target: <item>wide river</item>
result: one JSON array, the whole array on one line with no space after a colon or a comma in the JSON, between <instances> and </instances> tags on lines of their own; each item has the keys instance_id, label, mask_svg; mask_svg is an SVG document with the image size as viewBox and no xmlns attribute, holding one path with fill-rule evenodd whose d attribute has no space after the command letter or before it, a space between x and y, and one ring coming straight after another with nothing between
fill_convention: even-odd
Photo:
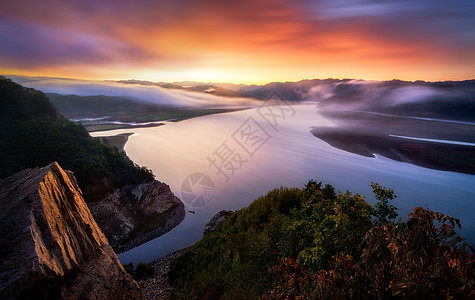
<instances>
[{"instance_id":1,"label":"wide river","mask_svg":"<svg viewBox=\"0 0 475 300\"><path fill-rule=\"evenodd\" d=\"M315 105L292 106L293 112L287 107L272 107L260 113L255 109L200 117L156 127L96 132L92 136L105 136L133 132L125 147L126 153L134 162L152 169L157 179L170 185L172 191L185 202L186 216L182 223L166 234L118 256L122 263L143 261L149 262L178 249L191 245L203 236L203 228L213 215L221 210L238 210L275 187L303 187L310 178L334 185L340 191L348 190L364 195L369 202L374 202L370 185L372 181L394 189L398 197L393 203L398 207L399 216L406 217L415 206L425 206L461 219L464 236L473 244L475 237L475 175L433 170L391 160L383 157L369 158L346 152L333 147L313 136L309 130L312 126L333 126L330 122L319 115Z\"/></svg>"}]
</instances>

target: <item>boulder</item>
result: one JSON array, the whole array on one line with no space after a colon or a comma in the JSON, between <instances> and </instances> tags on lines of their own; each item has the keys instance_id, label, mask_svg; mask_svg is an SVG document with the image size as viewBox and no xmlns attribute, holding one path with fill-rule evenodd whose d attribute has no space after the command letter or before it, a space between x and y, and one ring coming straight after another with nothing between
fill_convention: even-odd
<instances>
[{"instance_id":1,"label":"boulder","mask_svg":"<svg viewBox=\"0 0 475 300\"><path fill-rule=\"evenodd\" d=\"M184 205L171 191L168 185L155 180L135 185L128 185L116 190L103 199L97 202L87 203L95 219L117 253L121 253L166 233L183 221L185 214Z\"/></svg>"},{"instance_id":2,"label":"boulder","mask_svg":"<svg viewBox=\"0 0 475 300\"><path fill-rule=\"evenodd\" d=\"M213 216L210 221L206 224L204 230L204 234L206 234L215 230L220 223L228 218L233 212L233 211L222 210Z\"/></svg>"},{"instance_id":3,"label":"boulder","mask_svg":"<svg viewBox=\"0 0 475 300\"><path fill-rule=\"evenodd\" d=\"M137 283L126 273L109 243L93 218L72 173L65 171L55 162L45 167L24 170L10 177L0 180L0 299L141 299L142 295Z\"/></svg>"}]
</instances>

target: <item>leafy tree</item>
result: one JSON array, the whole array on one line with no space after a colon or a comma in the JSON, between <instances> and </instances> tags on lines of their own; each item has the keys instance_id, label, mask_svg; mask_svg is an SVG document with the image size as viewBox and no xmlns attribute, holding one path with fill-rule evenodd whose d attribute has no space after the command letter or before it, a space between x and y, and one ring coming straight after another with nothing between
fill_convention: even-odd
<instances>
[{"instance_id":1,"label":"leafy tree","mask_svg":"<svg viewBox=\"0 0 475 300\"><path fill-rule=\"evenodd\" d=\"M376 218L375 223L377 225L381 225L389 223L393 220L398 216L397 212L397 208L393 205L388 202L398 197L394 194L394 190L388 189L381 186L377 183L372 182L371 186L373 190L373 193L377 201L373 207L372 211L372 215Z\"/></svg>"},{"instance_id":2,"label":"leafy tree","mask_svg":"<svg viewBox=\"0 0 475 300\"><path fill-rule=\"evenodd\" d=\"M141 263L138 263L136 268L135 271L135 277L139 279L148 278L154 275L155 271L154 267L150 265L143 262L139 262Z\"/></svg>"},{"instance_id":3,"label":"leafy tree","mask_svg":"<svg viewBox=\"0 0 475 300\"><path fill-rule=\"evenodd\" d=\"M171 299L213 299L220 298L243 299L257 298L272 299L290 299L399 298L404 299L436 297L441 298L473 298L475 281L473 248L455 231L455 226L461 227L459 221L443 214L417 207L406 222L393 222L397 215L395 208L388 202L395 198L394 191L373 183L373 191L378 202L373 206L366 202L361 195L344 192L335 193L334 187L310 180L303 189L277 188L231 216L219 226L217 230L207 235L172 263L168 278L174 287Z\"/></svg>"},{"instance_id":4,"label":"leafy tree","mask_svg":"<svg viewBox=\"0 0 475 300\"><path fill-rule=\"evenodd\" d=\"M135 275L134 266L132 262L128 263L123 265L125 271L134 278L135 278Z\"/></svg>"},{"instance_id":5,"label":"leafy tree","mask_svg":"<svg viewBox=\"0 0 475 300\"><path fill-rule=\"evenodd\" d=\"M367 277L372 284L372 291L377 296L388 295L398 295L410 298L417 297L460 298L474 296L473 287L475 281L473 248L465 242L463 238L455 232L455 224L461 229L460 221L444 214L418 207L410 214L410 218L405 224L399 225L375 226L365 235L366 248L362 255L364 269L361 276ZM386 249L380 252L381 247ZM467 251L468 247L471 252Z\"/></svg>"}]
</instances>

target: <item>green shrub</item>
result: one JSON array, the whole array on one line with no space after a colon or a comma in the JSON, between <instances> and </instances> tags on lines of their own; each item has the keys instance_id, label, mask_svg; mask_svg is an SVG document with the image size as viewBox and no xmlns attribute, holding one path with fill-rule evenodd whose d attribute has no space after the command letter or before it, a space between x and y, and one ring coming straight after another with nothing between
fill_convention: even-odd
<instances>
[{"instance_id":1,"label":"green shrub","mask_svg":"<svg viewBox=\"0 0 475 300\"><path fill-rule=\"evenodd\" d=\"M143 262L139 262L135 270L135 275L137 279L149 278L149 277L153 276L155 272L155 268L152 266Z\"/></svg>"},{"instance_id":2,"label":"green shrub","mask_svg":"<svg viewBox=\"0 0 475 300\"><path fill-rule=\"evenodd\" d=\"M377 203L372 206L360 195L347 192L336 193L332 186L310 180L303 189L275 189L229 217L217 230L208 234L181 256L172 262L169 277L173 286L172 299L250 299L254 298L297 299L388 298L394 297L411 298L436 296L462 298L473 297L473 287L475 283L473 249L453 230L457 220L441 214L416 208L407 222L395 222L396 210L389 202L395 198L394 191L372 184Z\"/></svg>"},{"instance_id":3,"label":"green shrub","mask_svg":"<svg viewBox=\"0 0 475 300\"><path fill-rule=\"evenodd\" d=\"M136 280L140 280L142 279L149 278L155 274L155 268L152 266L146 263L142 262L138 263L135 269L134 270L134 266L132 262L128 263L123 265L123 266L126 272L130 275Z\"/></svg>"}]
</instances>

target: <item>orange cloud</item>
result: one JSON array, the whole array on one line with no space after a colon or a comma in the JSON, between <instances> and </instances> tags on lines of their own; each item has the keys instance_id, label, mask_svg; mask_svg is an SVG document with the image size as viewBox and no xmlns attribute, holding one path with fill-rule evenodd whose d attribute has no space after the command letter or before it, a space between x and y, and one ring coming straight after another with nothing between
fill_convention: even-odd
<instances>
[{"instance_id":1,"label":"orange cloud","mask_svg":"<svg viewBox=\"0 0 475 300\"><path fill-rule=\"evenodd\" d=\"M134 78L171 81L179 80L262 82L321 77L348 77L370 79L389 79L393 78L435 80L474 78L475 66L475 24L470 15L472 7L459 10L444 6L430 5L426 0L412 1L401 0L386 4L368 0L353 1L339 0L332 4L310 1L241 1L237 2L217 1L116 1L112 4L101 1L48 1L51 6L31 0L26 3L8 3L0 13L6 17L0 23L7 35L0 36L7 46L0 50L0 71L36 75L83 77L102 79ZM444 19L443 9L452 9L452 20ZM14 36L28 37L28 42L20 40Z\"/></svg>"}]
</instances>

